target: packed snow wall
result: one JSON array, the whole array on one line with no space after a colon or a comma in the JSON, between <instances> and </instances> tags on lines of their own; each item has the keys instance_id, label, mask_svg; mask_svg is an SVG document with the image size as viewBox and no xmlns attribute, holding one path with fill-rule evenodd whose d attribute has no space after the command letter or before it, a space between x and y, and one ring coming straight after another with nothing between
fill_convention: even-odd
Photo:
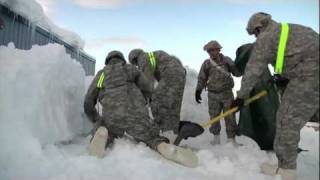
<instances>
[{"instance_id":1,"label":"packed snow wall","mask_svg":"<svg viewBox=\"0 0 320 180\"><path fill-rule=\"evenodd\" d=\"M10 134L18 139L10 139L16 140L20 143L27 136L31 136L38 140L41 145L69 139L78 133L82 133L85 119L82 107L82 103L85 91L84 78L84 72L80 64L71 58L65 51L64 47L56 44L51 44L44 46L35 46L29 51L15 49L12 43L8 47L0 46L0 95L1 99L0 104L0 138L6 137Z\"/></svg>"}]
</instances>

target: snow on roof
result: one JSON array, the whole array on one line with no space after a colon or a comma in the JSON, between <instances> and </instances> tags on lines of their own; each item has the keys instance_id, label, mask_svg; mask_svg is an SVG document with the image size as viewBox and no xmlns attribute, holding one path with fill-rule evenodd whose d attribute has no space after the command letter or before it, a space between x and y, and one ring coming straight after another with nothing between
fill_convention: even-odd
<instances>
[{"instance_id":1,"label":"snow on roof","mask_svg":"<svg viewBox=\"0 0 320 180\"><path fill-rule=\"evenodd\" d=\"M83 49L84 45L84 41L81 39L79 35L75 33L59 27L52 22L45 14L43 9L39 3L34 0L0 0L0 4L2 4L7 7L14 12L28 19L31 23L39 26L49 31L50 32L55 34L64 41L73 46L79 47L79 48Z\"/></svg>"}]
</instances>

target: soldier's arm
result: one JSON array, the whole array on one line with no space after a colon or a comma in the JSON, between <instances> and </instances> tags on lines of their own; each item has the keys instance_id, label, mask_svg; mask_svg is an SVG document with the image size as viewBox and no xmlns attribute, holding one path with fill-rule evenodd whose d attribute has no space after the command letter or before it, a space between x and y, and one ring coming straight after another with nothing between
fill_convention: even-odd
<instances>
[{"instance_id":1,"label":"soldier's arm","mask_svg":"<svg viewBox=\"0 0 320 180\"><path fill-rule=\"evenodd\" d=\"M148 66L147 57L146 55L141 56L143 57L139 57L138 62L137 60L138 69L143 72L147 70Z\"/></svg>"},{"instance_id":2,"label":"soldier's arm","mask_svg":"<svg viewBox=\"0 0 320 180\"><path fill-rule=\"evenodd\" d=\"M93 123L99 120L100 118L100 116L95 107L96 104L98 99L99 92L99 88L97 88L97 84L101 74L104 71L99 71L91 83L86 94L84 104L84 111L87 116L92 123L93 121Z\"/></svg>"},{"instance_id":3,"label":"soldier's arm","mask_svg":"<svg viewBox=\"0 0 320 180\"><path fill-rule=\"evenodd\" d=\"M151 97L151 95L153 91L153 81L148 80L144 74L140 71L136 69L134 70L135 82L136 84L143 94L146 99L150 99Z\"/></svg>"},{"instance_id":4,"label":"soldier's arm","mask_svg":"<svg viewBox=\"0 0 320 180\"><path fill-rule=\"evenodd\" d=\"M196 89L198 92L198 90L202 91L205 87L207 82L208 76L206 72L207 72L207 68L208 68L206 64L207 61L204 61L204 63L202 65L198 75L198 80Z\"/></svg>"},{"instance_id":5,"label":"soldier's arm","mask_svg":"<svg viewBox=\"0 0 320 180\"><path fill-rule=\"evenodd\" d=\"M259 80L265 69L272 61L275 57L275 55L272 48L273 48L274 44L272 41L271 37L263 37L263 36L258 38L256 42L252 51L252 53L248 62L246 66L244 74L242 78L241 84L241 88L237 93L237 97L242 98L243 98L247 97L254 86Z\"/></svg>"},{"instance_id":6,"label":"soldier's arm","mask_svg":"<svg viewBox=\"0 0 320 180\"><path fill-rule=\"evenodd\" d=\"M241 76L241 72L239 71L235 65L234 61L232 61L232 59L226 56L225 59L226 62L228 66L229 70L232 74L233 75L237 77Z\"/></svg>"}]
</instances>

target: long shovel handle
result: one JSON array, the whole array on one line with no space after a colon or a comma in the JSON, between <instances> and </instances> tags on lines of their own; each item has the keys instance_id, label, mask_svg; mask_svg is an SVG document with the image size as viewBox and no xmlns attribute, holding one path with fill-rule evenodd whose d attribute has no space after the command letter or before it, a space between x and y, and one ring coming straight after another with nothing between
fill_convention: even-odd
<instances>
[{"instance_id":1,"label":"long shovel handle","mask_svg":"<svg viewBox=\"0 0 320 180\"><path fill-rule=\"evenodd\" d=\"M232 114L238 111L239 108L238 107L234 107L225 112L221 114L220 115L213 118L206 123L202 125L200 125L204 128L208 127L210 125L219 121L223 118ZM266 95L267 95L267 91L265 90L262 91L246 100L245 100L244 104L245 106L258 99Z\"/></svg>"}]
</instances>

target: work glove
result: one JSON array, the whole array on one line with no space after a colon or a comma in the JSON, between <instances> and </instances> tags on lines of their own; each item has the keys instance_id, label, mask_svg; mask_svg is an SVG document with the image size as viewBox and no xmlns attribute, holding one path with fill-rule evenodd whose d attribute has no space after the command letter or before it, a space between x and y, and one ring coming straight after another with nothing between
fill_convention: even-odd
<instances>
[{"instance_id":1,"label":"work glove","mask_svg":"<svg viewBox=\"0 0 320 180\"><path fill-rule=\"evenodd\" d=\"M273 77L273 82L277 87L281 88L285 88L289 82L289 79L279 76L281 75L275 74Z\"/></svg>"},{"instance_id":2,"label":"work glove","mask_svg":"<svg viewBox=\"0 0 320 180\"><path fill-rule=\"evenodd\" d=\"M201 90L196 90L195 97L196 102L199 104L201 104L201 99L202 101L201 94Z\"/></svg>"},{"instance_id":3,"label":"work glove","mask_svg":"<svg viewBox=\"0 0 320 180\"><path fill-rule=\"evenodd\" d=\"M244 105L244 99L240 98L236 98L231 104L230 108L238 107L239 111Z\"/></svg>"}]
</instances>

